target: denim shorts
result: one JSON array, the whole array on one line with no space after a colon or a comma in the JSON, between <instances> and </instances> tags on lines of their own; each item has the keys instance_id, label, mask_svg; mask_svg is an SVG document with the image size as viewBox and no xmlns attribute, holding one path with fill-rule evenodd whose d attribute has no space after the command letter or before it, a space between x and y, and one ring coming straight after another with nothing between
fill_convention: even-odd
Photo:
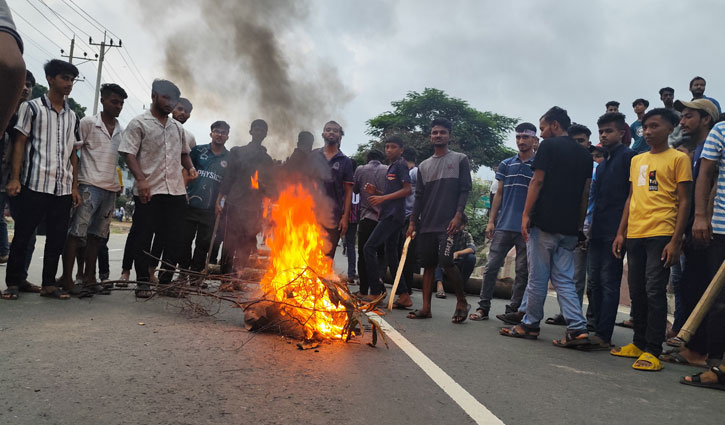
<instances>
[{"instance_id":1,"label":"denim shorts","mask_svg":"<svg viewBox=\"0 0 725 425\"><path fill-rule=\"evenodd\" d=\"M74 209L69 230L69 234L73 236L83 238L90 234L104 239L108 237L109 233L110 225L115 207L116 193L90 185L80 184L78 190L83 203Z\"/></svg>"}]
</instances>

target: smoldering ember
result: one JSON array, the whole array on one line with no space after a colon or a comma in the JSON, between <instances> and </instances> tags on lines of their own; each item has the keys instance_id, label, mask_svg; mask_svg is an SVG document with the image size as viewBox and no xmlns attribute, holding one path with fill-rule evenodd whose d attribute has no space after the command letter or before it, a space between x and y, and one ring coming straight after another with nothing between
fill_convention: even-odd
<instances>
[{"instance_id":1,"label":"smoldering ember","mask_svg":"<svg viewBox=\"0 0 725 425\"><path fill-rule=\"evenodd\" d=\"M457 1L338 2L318 0L181 0L176 2L67 0L0 0L0 355L0 424L459 424L720 424L725 374L725 120L720 104L725 86L718 74L725 60L714 48L725 3Z\"/></svg>"}]
</instances>

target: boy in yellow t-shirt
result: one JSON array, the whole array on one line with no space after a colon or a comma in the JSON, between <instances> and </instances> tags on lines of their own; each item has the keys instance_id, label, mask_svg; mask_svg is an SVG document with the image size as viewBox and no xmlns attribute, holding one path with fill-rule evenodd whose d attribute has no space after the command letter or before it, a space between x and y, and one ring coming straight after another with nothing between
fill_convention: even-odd
<instances>
[{"instance_id":1,"label":"boy in yellow t-shirt","mask_svg":"<svg viewBox=\"0 0 725 425\"><path fill-rule=\"evenodd\" d=\"M636 156L632 159L630 169L630 192L612 249L616 258L622 258L626 247L628 262L628 280L634 323L633 343L610 350L614 356L638 358L632 367L639 370L657 371L662 368L659 358L665 338L667 308L666 287L668 283L670 267L680 259L683 237L690 209L690 193L692 181L691 164L688 155L668 147L668 137L678 122L677 116L669 109L659 108L647 112L642 119L645 140L650 147L651 151Z\"/></svg>"}]
</instances>

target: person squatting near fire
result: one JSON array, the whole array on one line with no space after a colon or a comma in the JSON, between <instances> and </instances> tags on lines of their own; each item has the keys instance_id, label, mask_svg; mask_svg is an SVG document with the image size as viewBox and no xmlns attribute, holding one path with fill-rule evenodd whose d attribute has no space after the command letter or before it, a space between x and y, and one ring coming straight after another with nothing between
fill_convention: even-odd
<instances>
[{"instance_id":1,"label":"person squatting near fire","mask_svg":"<svg viewBox=\"0 0 725 425\"><path fill-rule=\"evenodd\" d=\"M466 229L468 222L467 216L463 213L461 227L453 236L454 240L452 247L453 254L452 255L453 261L461 276L463 286L467 283L473 271L476 261L476 247L472 235ZM436 293L436 298L448 298L445 292L444 281L445 272L442 267L438 266L435 271Z\"/></svg>"},{"instance_id":2,"label":"person squatting near fire","mask_svg":"<svg viewBox=\"0 0 725 425\"><path fill-rule=\"evenodd\" d=\"M193 180L199 177L189 156L190 149L186 140L184 130L180 123L169 116L178 102L180 91L176 85L166 80L155 80L152 85L152 102L150 110L132 119L123 134L119 151L125 154L126 163L136 179L134 194L135 207L133 219L138 228L138 233L134 242L134 262L138 283L135 292L137 297L146 298L151 296L149 265L150 261L149 253L154 234L159 235L165 243L166 253L170 264L177 264L180 254L183 237L180 231L184 224L184 216L181 212L185 211L187 206L186 193L181 168L186 168ZM172 296L180 295L178 288L168 286L173 276L173 271L166 270L159 275L160 293Z\"/></svg>"},{"instance_id":3,"label":"person squatting near fire","mask_svg":"<svg viewBox=\"0 0 725 425\"><path fill-rule=\"evenodd\" d=\"M104 84L100 89L102 111L94 116L83 117L80 122L80 144L76 146L80 155L78 174L78 189L81 199L80 204L74 209L68 234L63 253L63 275L61 279L65 290L77 295L86 295L92 293L110 294L110 290L101 286L96 280L96 262L99 248L108 237L117 194L121 189L116 170L118 159L118 151L123 130L117 118L121 112L127 95L124 89L115 84ZM85 259L85 271L81 285L74 285L72 274L76 251L84 239L86 240Z\"/></svg>"},{"instance_id":4,"label":"person squatting near fire","mask_svg":"<svg viewBox=\"0 0 725 425\"><path fill-rule=\"evenodd\" d=\"M199 177L188 184L187 189L188 200L189 204L185 214L184 237L183 250L179 264L179 269L200 272L204 269L207 255L211 247L216 216L216 204L222 179L228 165L227 159L229 152L224 145L229 138L230 126L224 121L216 121L211 124L210 143L196 146L191 149L190 155L192 162L197 170ZM194 247L192 256L192 242Z\"/></svg>"},{"instance_id":5,"label":"person squatting near fire","mask_svg":"<svg viewBox=\"0 0 725 425\"><path fill-rule=\"evenodd\" d=\"M506 159L499 164L495 179L499 182L498 189L494 195L486 232L491 244L480 293L479 307L470 316L470 320L487 320L488 318L497 277L508 253L512 247L516 247L516 273L510 302L505 308L505 313L516 312L521 304L528 280L528 273L526 243L521 233L521 221L530 181L533 176L532 166L534 156L533 145L537 137L535 124L525 122L516 126L516 143L519 151L516 156Z\"/></svg>"},{"instance_id":6,"label":"person squatting near fire","mask_svg":"<svg viewBox=\"0 0 725 425\"><path fill-rule=\"evenodd\" d=\"M253 139L246 145L232 148L228 153L227 166L222 179L216 201L216 214L222 214L223 220L219 226L223 227L224 239L220 263L221 273L225 275L239 272L247 263L251 254L257 249L257 235L262 229L263 201L266 194L273 191L272 184L273 161L262 144L267 135L268 125L263 119L256 119L251 123L249 133Z\"/></svg>"},{"instance_id":7,"label":"person squatting near fire","mask_svg":"<svg viewBox=\"0 0 725 425\"><path fill-rule=\"evenodd\" d=\"M56 284L56 275L69 224L71 207L80 204L77 175L78 163L75 146L80 143L79 120L64 97L70 94L78 71L76 67L66 62L55 59L46 63L44 69L49 87L48 93L38 98L22 103L18 111L15 137L12 156L12 173L7 186L7 193L11 198L10 202L15 204L15 228L6 273L6 290L3 294L3 299L16 300L21 292L35 292L34 288L28 285L26 263L28 246L40 222L45 219L47 229L43 263L41 296L64 300L69 298L68 294Z\"/></svg>"},{"instance_id":8,"label":"person squatting near fire","mask_svg":"<svg viewBox=\"0 0 725 425\"><path fill-rule=\"evenodd\" d=\"M398 266L398 248L400 235L404 226L405 210L405 199L411 192L410 176L408 166L402 155L404 147L402 138L398 136L390 136L385 139L385 151L390 164L387 170L384 188L378 187L370 183L366 183L363 190L369 194L368 201L372 206L380 206L379 220L365 244L363 253L365 260L367 282L370 289L370 294L362 296L369 300L374 300L380 297L385 291L379 276L378 251L380 247L384 245L385 255L390 272L395 276ZM405 280L401 279L397 290L398 300L393 304L393 308L406 309L414 304L409 295Z\"/></svg>"},{"instance_id":9,"label":"person squatting near fire","mask_svg":"<svg viewBox=\"0 0 725 425\"><path fill-rule=\"evenodd\" d=\"M668 137L678 123L677 117L672 111L658 107L646 113L642 120L645 138L651 150L632 159L630 170L630 192L612 248L612 254L621 259L626 248L628 263L628 279L634 317L632 343L611 350L612 355L637 359L632 367L639 370L657 371L663 368L658 357L661 353L666 331L667 301L666 292L669 276L669 269L680 257L683 237L690 209L690 192L692 180L691 164L687 155L668 146Z\"/></svg>"},{"instance_id":10,"label":"person squatting near fire","mask_svg":"<svg viewBox=\"0 0 725 425\"><path fill-rule=\"evenodd\" d=\"M472 186L469 161L466 155L448 150L451 134L452 123L444 118L436 118L431 122L430 139L434 149L434 154L419 164L414 207L406 235L418 239L418 257L424 270L423 283L423 303L422 308L409 313L408 318L413 319L431 318L431 302L435 270L438 265L443 267L456 294L457 302L452 319L452 323L462 323L467 319L470 308L464 295L462 278L458 269L453 262L453 250L454 236L461 226L464 208Z\"/></svg>"}]
</instances>

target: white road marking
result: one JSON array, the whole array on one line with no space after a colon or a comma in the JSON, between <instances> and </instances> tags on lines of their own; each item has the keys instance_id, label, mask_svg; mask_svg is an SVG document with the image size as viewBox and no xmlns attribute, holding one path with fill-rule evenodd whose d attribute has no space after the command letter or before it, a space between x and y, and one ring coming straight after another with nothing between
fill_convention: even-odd
<instances>
[{"instance_id":1,"label":"white road marking","mask_svg":"<svg viewBox=\"0 0 725 425\"><path fill-rule=\"evenodd\" d=\"M474 420L477 424L486 425L504 425L504 423L447 374L429 358L383 319L379 316L375 314L369 314L373 320L377 320L380 324L385 333L387 338L391 340L407 355L455 402L463 409L466 414Z\"/></svg>"}]
</instances>

